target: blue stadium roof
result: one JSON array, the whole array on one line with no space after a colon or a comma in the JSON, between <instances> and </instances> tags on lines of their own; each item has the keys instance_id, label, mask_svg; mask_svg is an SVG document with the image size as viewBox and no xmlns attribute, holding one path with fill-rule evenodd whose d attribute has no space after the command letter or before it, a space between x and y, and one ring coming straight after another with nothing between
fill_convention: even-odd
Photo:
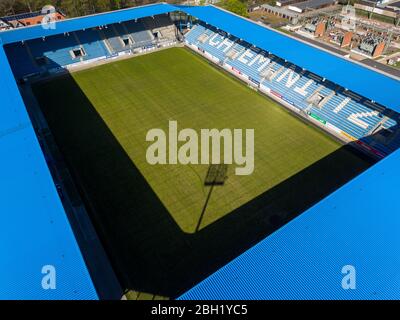
<instances>
[{"instance_id":1,"label":"blue stadium roof","mask_svg":"<svg viewBox=\"0 0 400 320\"><path fill-rule=\"evenodd\" d=\"M363 66L327 52L288 36L269 29L213 6L207 6L205 7L179 7L185 12L197 18L248 42L258 47L268 51L301 67L313 72L342 86L377 102L396 111L400 112L400 91L400 81L384 75Z\"/></svg>"},{"instance_id":2,"label":"blue stadium roof","mask_svg":"<svg viewBox=\"0 0 400 320\"><path fill-rule=\"evenodd\" d=\"M400 203L398 197L400 151L379 163L271 235L183 295L180 299L400 299ZM341 284L343 276L341 268L346 265L353 265L356 271L356 290L343 290Z\"/></svg>"},{"instance_id":3,"label":"blue stadium roof","mask_svg":"<svg viewBox=\"0 0 400 320\"><path fill-rule=\"evenodd\" d=\"M1 100L0 117L0 262L0 299L97 299L97 295L65 213L31 123L20 95L0 40L0 96ZM41 288L42 275L41 270L44 265L53 265L56 269L56 290L45 290Z\"/></svg>"}]
</instances>

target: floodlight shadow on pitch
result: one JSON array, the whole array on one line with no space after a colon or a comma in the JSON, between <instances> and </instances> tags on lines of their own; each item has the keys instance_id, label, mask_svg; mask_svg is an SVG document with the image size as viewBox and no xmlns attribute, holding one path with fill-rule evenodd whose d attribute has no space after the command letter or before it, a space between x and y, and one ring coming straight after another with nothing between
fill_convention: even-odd
<instances>
[{"instance_id":1,"label":"floodlight shadow on pitch","mask_svg":"<svg viewBox=\"0 0 400 320\"><path fill-rule=\"evenodd\" d=\"M227 179L227 174L228 166L225 164L211 164L208 169L204 183L206 186L217 185L222 185L224 184L226 179Z\"/></svg>"}]
</instances>

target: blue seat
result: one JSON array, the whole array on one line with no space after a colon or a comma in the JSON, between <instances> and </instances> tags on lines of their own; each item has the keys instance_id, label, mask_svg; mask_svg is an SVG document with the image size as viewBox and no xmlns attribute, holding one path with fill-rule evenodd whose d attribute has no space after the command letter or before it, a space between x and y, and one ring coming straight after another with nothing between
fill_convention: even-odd
<instances>
[{"instance_id":1,"label":"blue seat","mask_svg":"<svg viewBox=\"0 0 400 320\"><path fill-rule=\"evenodd\" d=\"M74 59L72 55L71 56L71 51L78 46L78 44L75 38L72 34L68 34L64 35L59 35L47 37L44 39L38 39L30 40L26 42L32 53L35 58L46 57L47 59L47 66L48 68L64 66L77 62L80 59Z\"/></svg>"},{"instance_id":2,"label":"blue seat","mask_svg":"<svg viewBox=\"0 0 400 320\"><path fill-rule=\"evenodd\" d=\"M85 30L77 31L75 33L80 43L83 47L85 51L86 55L84 56L84 60L89 60L106 56L110 54L108 50L102 40L99 33L97 29L89 29Z\"/></svg>"},{"instance_id":3,"label":"blue seat","mask_svg":"<svg viewBox=\"0 0 400 320\"><path fill-rule=\"evenodd\" d=\"M138 21L136 22L131 20L123 23L131 36L134 42L134 47L140 46L144 46L151 43L153 41L153 37L150 31L146 29L142 22Z\"/></svg>"},{"instance_id":4,"label":"blue seat","mask_svg":"<svg viewBox=\"0 0 400 320\"><path fill-rule=\"evenodd\" d=\"M118 52L123 51L125 46L124 46L120 37L116 32L113 25L110 25L105 28L101 31L105 34L104 35L110 44L114 52Z\"/></svg>"},{"instance_id":5,"label":"blue seat","mask_svg":"<svg viewBox=\"0 0 400 320\"><path fill-rule=\"evenodd\" d=\"M253 47L226 33L199 22L184 36L187 43L193 44L226 64L238 70L245 75L278 93L287 101L289 101L299 109L310 112L357 139L365 138L382 121L381 112L385 109L370 107L364 104L368 99L344 91L344 89L338 90L338 86L328 81L322 81L322 78L289 63L272 55L268 55L261 49ZM250 63L258 54L262 54L271 60L267 67L273 72L277 72L271 80L262 78L259 69L260 65L256 62ZM313 105L306 100L317 90L322 97L330 97L324 104L319 107ZM288 84L289 77L288 68L294 70L292 76L298 80L293 84ZM228 37L233 44L229 48L218 45ZM310 83L304 95L299 93L295 88L302 88L306 83ZM230 49L239 54L234 58L226 56ZM391 127L398 122L391 119L384 124ZM238 58L248 49L246 56L247 63ZM219 44L214 45L210 43L211 39ZM343 103L343 107L338 111L337 107Z\"/></svg>"}]
</instances>

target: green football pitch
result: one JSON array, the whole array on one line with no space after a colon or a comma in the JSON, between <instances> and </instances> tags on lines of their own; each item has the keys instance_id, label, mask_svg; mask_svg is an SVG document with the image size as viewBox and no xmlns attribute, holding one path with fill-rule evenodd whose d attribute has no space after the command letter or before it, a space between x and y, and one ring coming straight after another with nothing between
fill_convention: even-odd
<instances>
[{"instance_id":1,"label":"green football pitch","mask_svg":"<svg viewBox=\"0 0 400 320\"><path fill-rule=\"evenodd\" d=\"M129 157L140 171L182 230L191 233L208 225L337 149L341 146L321 132L301 122L275 103L261 96L232 78L210 67L206 62L184 49L175 48L148 55L91 69L74 74L74 79ZM210 187L204 184L209 165L149 165L146 160L146 151L151 143L146 142L146 133L153 128L160 128L168 132L168 120L177 120L178 128L192 128L199 132L203 128L254 129L255 140L254 159L255 168L253 174L246 176L234 175L234 165L228 166L228 178L223 185L214 187L207 203ZM74 124L76 136L70 137L79 145L80 128L91 125L90 121L80 116L80 108L86 108L75 100L75 95L65 90L65 83L62 79L47 84L41 88L52 94L59 102L53 116L62 114L65 122ZM87 147L96 149L84 160L93 164L103 157L113 158L113 154L104 154L103 150L96 148L96 140L92 140ZM113 167L103 167L106 174L112 176ZM100 185L104 180L98 179Z\"/></svg>"},{"instance_id":2,"label":"green football pitch","mask_svg":"<svg viewBox=\"0 0 400 320\"><path fill-rule=\"evenodd\" d=\"M36 84L33 88L58 144L91 207L95 208L99 221L99 227L109 233L114 242L122 242L125 254L133 245L128 242L142 243L152 232L161 232L165 239L173 239L171 226L156 228L167 218L158 212L167 212L183 234L197 234L228 218L233 211L241 215L230 232L240 229L253 219L253 224L265 226L261 205L275 208L267 224L274 225L276 221L286 221L299 210L303 209L333 190L351 176L365 169L369 164L318 129L297 118L275 102L249 88L231 76L211 65L201 57L184 48L172 48L154 53L103 65ZM247 176L234 175L235 165L229 165L225 184L211 187L204 183L209 165L149 165L146 160L146 151L150 144L145 138L149 129L158 128L168 131L168 120L177 120L179 129L192 128L198 131L204 128L255 129L254 173ZM157 254L141 251L154 264L171 263L164 250ZM217 238L209 236L209 241L228 241L225 229ZM252 207L253 199L267 195L265 202ZM175 264L186 264L179 260L171 267L175 273L179 269ZM150 243L162 246L160 238ZM192 254L203 256L199 252L191 253L187 253L183 260ZM237 233L238 241L245 236ZM141 268L146 269L145 259ZM304 172L304 177L297 181Z\"/></svg>"}]
</instances>

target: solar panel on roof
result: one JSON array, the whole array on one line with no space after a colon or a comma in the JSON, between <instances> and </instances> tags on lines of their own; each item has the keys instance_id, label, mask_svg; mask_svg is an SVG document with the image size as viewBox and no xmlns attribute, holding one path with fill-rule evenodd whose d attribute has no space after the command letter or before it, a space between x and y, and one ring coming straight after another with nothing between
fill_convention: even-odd
<instances>
[{"instance_id":1,"label":"solar panel on roof","mask_svg":"<svg viewBox=\"0 0 400 320\"><path fill-rule=\"evenodd\" d=\"M17 20L26 19L39 16L43 14L39 11L35 12L27 13L18 14L11 16L3 17L2 19L8 22L10 21Z\"/></svg>"},{"instance_id":2,"label":"solar panel on roof","mask_svg":"<svg viewBox=\"0 0 400 320\"><path fill-rule=\"evenodd\" d=\"M310 1L306 1L295 4L292 6L299 8L299 9L316 8L325 5L327 5L335 3L335 1L333 0L308 0Z\"/></svg>"}]
</instances>

